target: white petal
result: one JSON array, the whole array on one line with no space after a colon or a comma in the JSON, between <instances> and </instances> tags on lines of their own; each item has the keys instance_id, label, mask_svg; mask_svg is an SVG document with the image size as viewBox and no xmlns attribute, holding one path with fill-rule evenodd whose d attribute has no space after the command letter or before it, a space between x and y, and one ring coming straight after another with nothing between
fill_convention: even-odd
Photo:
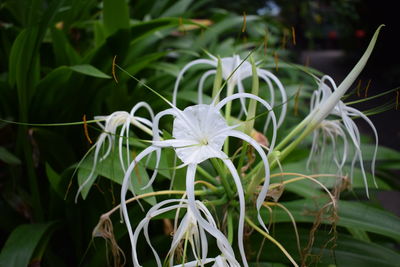
<instances>
[{"instance_id":1,"label":"white petal","mask_svg":"<svg viewBox=\"0 0 400 267\"><path fill-rule=\"evenodd\" d=\"M257 215L258 220L264 229L268 232L268 230L263 221L260 214L260 210L265 199L267 195L270 179L270 174L269 163L266 155L264 151L260 145L257 142L247 135L241 132L232 130L229 133L230 136L236 137L243 140L247 142L255 148L259 154L263 162L264 166L265 174L265 178L264 183L260 192L257 198L256 205L258 214Z\"/></svg>"},{"instance_id":2,"label":"white petal","mask_svg":"<svg viewBox=\"0 0 400 267\"><path fill-rule=\"evenodd\" d=\"M265 106L270 113L271 115L273 126L273 135L270 146L270 150L268 151L272 151L275 145L276 139L277 129L276 118L274 113L270 105L264 100L259 97L252 94L246 93L240 94L242 93L238 93L236 94L235 94L225 98L218 103L215 107L219 110L223 107L226 103L235 99L246 98L254 99L256 100Z\"/></svg>"},{"instance_id":3,"label":"white petal","mask_svg":"<svg viewBox=\"0 0 400 267\"><path fill-rule=\"evenodd\" d=\"M248 265L245 253L243 241L244 240L243 235L244 228L245 210L245 201L244 194L239 175L238 174L235 167L231 161L231 160L227 159L223 159L223 161L228 168L235 182L238 194L239 200L240 211L239 215L238 230L238 243L239 249L242 259L243 265L247 267Z\"/></svg>"},{"instance_id":4,"label":"white petal","mask_svg":"<svg viewBox=\"0 0 400 267\"><path fill-rule=\"evenodd\" d=\"M173 94L172 104L175 106L176 106L176 101L178 89L180 81L183 77L183 74L191 67L198 64L207 64L215 67L217 66L217 62L215 61L204 59L199 59L192 61L185 65L179 73L175 83Z\"/></svg>"}]
</instances>

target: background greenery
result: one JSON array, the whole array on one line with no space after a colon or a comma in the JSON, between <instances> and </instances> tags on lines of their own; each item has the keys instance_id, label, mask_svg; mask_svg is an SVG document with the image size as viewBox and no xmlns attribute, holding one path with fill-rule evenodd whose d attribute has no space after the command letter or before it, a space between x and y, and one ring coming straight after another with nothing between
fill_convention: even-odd
<instances>
[{"instance_id":1,"label":"background greenery","mask_svg":"<svg viewBox=\"0 0 400 267\"><path fill-rule=\"evenodd\" d=\"M190 0L168 1L80 0L5 0L0 3L0 119L0 194L0 241L2 248L0 255L0 266L102 266L113 265L108 259L106 242L101 238L92 238L92 231L98 222L100 216L118 203L121 178L114 157L99 166L98 178L83 201L81 197L77 204L73 201L78 188L77 176L85 177L85 164L76 175L72 176L77 165L90 146L84 134L83 125L45 126L40 124L82 121L83 114L89 119L96 115L105 115L117 110L129 110L138 101L148 101L157 112L166 107L164 103L127 75L117 72L118 84L111 78L113 57L127 71L164 95L170 98L176 74L184 64L199 57L206 57L204 49L215 55L230 56L235 53L245 56L250 49L261 47L254 53L264 66L276 72L286 87L291 98L289 115L281 131L282 136L308 112L306 108L300 109L297 116L293 116L294 96L301 87L300 106L308 105L306 100L313 88L313 80L305 73L284 62L292 62L302 45L300 32L297 47L290 38L292 21L274 17L270 14L254 15L262 7L257 0L246 8L246 28L243 33L243 5L230 6L230 1L194 1ZM396 266L400 260L398 249L400 226L398 217L384 210L375 197L379 192L399 190L395 175L399 168L400 152L381 147L377 164L380 189L373 189L371 200L365 201L363 184L355 183L352 190L343 192L337 222L325 214L308 257L307 264L347 266ZM322 192L304 181L287 187L281 201L293 214L298 224L302 248L311 240L310 231L317 223L313 212L318 210ZM302 257L297 251L295 237L290 219L284 211L274 207L272 233L300 263ZM287 259L271 244L266 241L257 266L279 266L289 264ZM285 171L307 172L304 167L309 143L305 142L285 163ZM192 71L185 78L178 104L182 107L194 99L198 73ZM113 218L115 238L126 254L128 264L130 247L124 224L119 224L119 218L117 214ZM256 262L261 237L254 233L248 236L248 251L252 262ZM153 225L155 244L166 249L169 239L163 234L161 220ZM347 10L344 1L329 1L334 5L340 6L338 13L355 22L360 17L346 15L354 6L351 1ZM290 8L301 9L299 20L308 17L306 0L298 6L278 2L286 14ZM165 173L163 178L154 186L161 189L168 185L169 174ZM330 230L333 220L339 233L336 240L328 242L334 235ZM89 124L89 134L94 141L100 131ZM371 161L372 146L365 146L365 161ZM144 214L136 204L130 208L133 214ZM277 54L279 58L279 71L275 70ZM5 120L29 123L15 124ZM266 37L269 42L265 51ZM146 208L151 204L143 202Z\"/></svg>"}]
</instances>

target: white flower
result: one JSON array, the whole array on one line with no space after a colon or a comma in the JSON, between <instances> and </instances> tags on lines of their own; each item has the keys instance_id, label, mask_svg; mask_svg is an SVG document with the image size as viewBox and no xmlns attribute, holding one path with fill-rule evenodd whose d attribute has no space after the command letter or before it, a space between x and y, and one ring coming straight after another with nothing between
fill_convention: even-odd
<instances>
[{"instance_id":1,"label":"white flower","mask_svg":"<svg viewBox=\"0 0 400 267\"><path fill-rule=\"evenodd\" d=\"M148 129L152 127L152 121L154 118L154 114L150 106L145 102L139 102L131 109L130 113L123 111L117 111L107 116L95 116L94 119L99 121L97 123L103 131L99 136L93 147L95 150L92 168L90 173L83 184L81 184L77 194L76 199L81 191L91 179L92 179L96 169L97 163L102 161L109 156L116 137L118 138L118 148L121 167L124 172L126 171L126 167L130 162L130 155L129 138L130 126L131 124L152 135L152 132ZM141 108L146 109L150 115L151 120L135 115L135 113ZM124 162L123 155L123 147L124 139L126 142L126 162ZM100 156L100 151L106 144L107 146L105 153Z\"/></svg>"},{"instance_id":2,"label":"white flower","mask_svg":"<svg viewBox=\"0 0 400 267\"><path fill-rule=\"evenodd\" d=\"M243 80L252 76L252 67L250 62L241 60L238 54L231 57L221 58L222 74L223 79L227 81L227 96L232 95L236 86L239 93L245 93L244 87L242 82ZM212 59L198 59L190 62L182 68L176 80L173 95L173 104L176 105L176 100L180 82L185 72L193 66L200 64L210 65L216 69L209 70L204 73L200 79L198 89L198 103L201 104L203 100L203 89L205 80L211 75L215 75L217 71L218 61L216 57L209 55ZM273 81L280 91L282 103L280 116L278 120L277 127L279 128L285 118L287 107L287 97L285 89L279 79L273 74L271 72L261 68L257 68L257 75L267 84L270 95L270 100L269 102L274 108L275 98L274 86L271 80ZM245 100L241 98L242 111L246 112ZM270 120L270 116L268 116L264 129L264 133L268 126Z\"/></svg>"},{"instance_id":3,"label":"white flower","mask_svg":"<svg viewBox=\"0 0 400 267\"><path fill-rule=\"evenodd\" d=\"M208 250L208 242L206 232L215 238L217 245L225 259L225 262L228 262L232 265L214 265L217 266L240 266L235 257L234 252L228 241L221 231L219 231L211 214L203 203L199 201L195 201L195 208L201 212L201 217L211 226L206 229L201 226L192 212L187 199L169 199L161 202L152 207L148 212L145 218L138 224L132 237L132 250L133 265L136 267L140 265L136 251L138 238L142 230L146 240L152 251L158 266L162 266L162 262L154 247L152 246L148 231L149 224L152 218L162 214L177 209L176 218L182 208L187 210L178 227L176 227L178 218L175 219L175 225L174 234L170 249L168 253L169 261L169 266L173 266L174 262L174 253L181 241L187 242L191 247L195 260L184 264L183 266L200 266L217 260L207 258ZM176 266L182 266L181 264Z\"/></svg>"},{"instance_id":4,"label":"white flower","mask_svg":"<svg viewBox=\"0 0 400 267\"><path fill-rule=\"evenodd\" d=\"M375 173L375 163L378 145L378 135L375 127L368 117L358 110L352 107L346 106L340 99L328 114L339 118L339 120L330 120L326 119L321 122L319 126L314 132L314 135L310 158L317 149L319 130L320 128L325 135L331 139L335 151L336 141L335 143L336 136L340 136L343 140L344 146L343 151L342 160L339 162L335 155L334 160L340 172L346 161L348 152L349 152L348 147L347 135L349 136L354 147L355 152L351 164L351 174L353 173L355 162L359 162L368 197L368 184L363 163L361 146L360 133L358 128L352 119L354 117L360 117L368 123L372 129L375 136L375 148L371 164L371 169L373 177ZM323 106L337 89L336 85L332 78L328 76L323 76L319 83L319 88L313 94L311 100L311 110L313 111ZM326 80L332 86L330 87L326 84Z\"/></svg>"},{"instance_id":5,"label":"white flower","mask_svg":"<svg viewBox=\"0 0 400 267\"><path fill-rule=\"evenodd\" d=\"M132 232L125 202L130 176L136 164L149 154L155 151L157 158L156 169L160 159L161 147L173 147L179 159L181 159L187 167L186 182L186 188L188 200L188 204L199 225L210 233L214 227L201 216L199 209L195 206L194 186L194 182L197 165L205 160L212 158L218 158L222 160L230 172L234 180L238 194L240 211L238 225L238 244L242 260L244 266L248 266L244 251L243 240L243 236L245 209L245 202L243 188L238 174L235 167L230 159L222 150L223 145L227 137L235 137L247 142L254 147L259 154L263 162L265 169L265 180L256 202L257 211L259 211L266 196L268 188L270 174L269 165L266 154L262 148L257 142L247 135L239 131L234 130L235 126L228 126L221 114L220 110L229 102L236 99L248 98L253 99L259 102L270 111L273 126L273 135L271 142L270 150L273 150L276 137L276 119L271 107L267 102L257 96L246 93L238 93L224 99L217 104L206 105L202 104L188 107L182 111L173 106L171 108L161 112L156 115L153 122L153 144L141 152L131 164L128 169L125 175L121 191L121 207L131 240L132 244ZM174 139L166 140L160 140L158 124L161 118L170 114L175 117L173 125L173 135ZM267 229L261 218L258 212L258 220L263 227ZM154 179L151 179L146 187L151 185Z\"/></svg>"}]
</instances>

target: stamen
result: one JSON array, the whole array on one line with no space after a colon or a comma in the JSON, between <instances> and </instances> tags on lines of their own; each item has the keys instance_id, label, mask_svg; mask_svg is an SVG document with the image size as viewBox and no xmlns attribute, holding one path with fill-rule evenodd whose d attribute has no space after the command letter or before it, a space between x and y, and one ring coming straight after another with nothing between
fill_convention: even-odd
<instances>
[{"instance_id":1,"label":"stamen","mask_svg":"<svg viewBox=\"0 0 400 267\"><path fill-rule=\"evenodd\" d=\"M295 95L294 104L294 115L297 116L298 116L298 111L299 97L301 89L302 86L300 85Z\"/></svg>"},{"instance_id":2,"label":"stamen","mask_svg":"<svg viewBox=\"0 0 400 267\"><path fill-rule=\"evenodd\" d=\"M368 90L370 86L371 80L370 78L365 89L364 98L367 98L368 94Z\"/></svg>"},{"instance_id":3,"label":"stamen","mask_svg":"<svg viewBox=\"0 0 400 267\"><path fill-rule=\"evenodd\" d=\"M278 69L278 63L279 59L278 54L275 50L274 55L274 59L276 67L276 71L278 71L279 67Z\"/></svg>"},{"instance_id":4,"label":"stamen","mask_svg":"<svg viewBox=\"0 0 400 267\"><path fill-rule=\"evenodd\" d=\"M243 23L242 27L241 32L244 33L246 29L246 12L243 12Z\"/></svg>"},{"instance_id":5,"label":"stamen","mask_svg":"<svg viewBox=\"0 0 400 267\"><path fill-rule=\"evenodd\" d=\"M362 82L362 81L360 78L359 80L356 87L356 92L358 97L360 97L360 90Z\"/></svg>"},{"instance_id":6,"label":"stamen","mask_svg":"<svg viewBox=\"0 0 400 267\"><path fill-rule=\"evenodd\" d=\"M293 45L296 45L296 35L294 26L291 27L292 33L292 41Z\"/></svg>"},{"instance_id":7,"label":"stamen","mask_svg":"<svg viewBox=\"0 0 400 267\"><path fill-rule=\"evenodd\" d=\"M185 27L184 26L182 17L179 17L179 31L181 31L184 36L186 33Z\"/></svg>"},{"instance_id":8,"label":"stamen","mask_svg":"<svg viewBox=\"0 0 400 267\"><path fill-rule=\"evenodd\" d=\"M92 144L93 143L89 135L87 124L86 115L85 113L83 116L83 122L84 132L85 136L89 143L90 144Z\"/></svg>"},{"instance_id":9,"label":"stamen","mask_svg":"<svg viewBox=\"0 0 400 267\"><path fill-rule=\"evenodd\" d=\"M288 32L287 29L284 29L282 38L281 45L282 50L284 50L286 46L287 40L287 36Z\"/></svg>"},{"instance_id":10,"label":"stamen","mask_svg":"<svg viewBox=\"0 0 400 267\"><path fill-rule=\"evenodd\" d=\"M309 67L310 65L310 57L308 54L305 59L305 67Z\"/></svg>"},{"instance_id":11,"label":"stamen","mask_svg":"<svg viewBox=\"0 0 400 267\"><path fill-rule=\"evenodd\" d=\"M112 75L116 83L118 83L118 81L115 71L116 62L116 58L117 56L115 55L112 62Z\"/></svg>"}]
</instances>

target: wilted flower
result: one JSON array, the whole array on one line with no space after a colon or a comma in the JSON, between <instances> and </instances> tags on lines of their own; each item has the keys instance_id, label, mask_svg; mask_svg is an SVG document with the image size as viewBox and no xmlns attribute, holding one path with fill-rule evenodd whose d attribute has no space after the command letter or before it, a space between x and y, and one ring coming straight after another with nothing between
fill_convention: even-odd
<instances>
[{"instance_id":1,"label":"wilted flower","mask_svg":"<svg viewBox=\"0 0 400 267\"><path fill-rule=\"evenodd\" d=\"M236 126L229 126L219 111L229 102L236 99L248 98L256 100L270 111L273 125L273 136L271 142L270 151L274 147L276 136L276 119L271 107L267 102L257 96L246 93L238 93L224 99L217 104L213 103L211 105L201 104L188 107L182 111L177 109L173 104L171 108L161 112L156 115L153 122L153 144L138 154L127 170L123 183L121 191L121 205L125 221L127 225L130 236L132 236L131 228L125 202L130 176L136 164L152 152L156 151L157 158L156 169L160 158L160 152L162 147L174 147L178 158L187 166L186 183L186 188L188 200L188 204L199 225L209 232L214 228L210 223L203 219L198 208L195 204L194 187L194 182L197 165L202 162L210 158L217 158L221 159L229 170L235 182L239 199L240 211L238 226L238 242L239 248L242 258L243 265L247 266L243 243L243 236L245 209L245 204L243 188L235 166L229 158L222 150L225 140L229 137L235 137L247 142L254 147L259 154L263 162L265 169L265 180L256 202L257 210L259 211L266 196L268 188L270 172L267 157L261 146L257 142L247 135L242 132L235 130ZM166 140L161 140L158 126L160 119L167 115L171 115L175 117L173 125L173 134L174 139ZM261 225L266 229L261 217L258 213L258 219ZM154 179L151 179L146 187L150 186Z\"/></svg>"},{"instance_id":2,"label":"wilted flower","mask_svg":"<svg viewBox=\"0 0 400 267\"><path fill-rule=\"evenodd\" d=\"M236 86L239 93L244 93L245 91L242 81L252 76L252 66L250 62L241 60L239 55L235 55L232 57L221 58L222 78L227 81L227 96L232 95ZM217 74L218 58L209 54L212 59L198 59L190 62L182 68L176 80L173 95L173 103L175 106L176 102L177 94L180 82L185 72L193 66L200 64L210 65L216 69L209 70L204 73L200 79L198 89L198 102L200 105L203 101L203 88L205 80L210 76ZM273 108L275 101L274 82L280 92L282 101L281 108L281 113L277 125L278 129L282 123L286 115L287 105L287 97L285 89L279 79L273 74L271 72L261 68L256 68L257 74L267 85L269 90L270 96L269 102ZM242 111L246 112L245 99L241 99ZM265 132L269 123L270 116L268 116L264 129Z\"/></svg>"},{"instance_id":3,"label":"wilted flower","mask_svg":"<svg viewBox=\"0 0 400 267\"><path fill-rule=\"evenodd\" d=\"M169 257L169 266L174 266L174 255L181 242L187 242L191 247L195 260L184 264L183 266L199 266L215 261L222 261L221 255L215 259L207 258L208 250L208 242L206 232L216 239L216 243L226 262L230 262L230 265L214 265L217 266L240 266L235 257L234 252L228 241L221 231L219 231L211 214L203 203L199 201L195 201L195 208L201 212L201 218L208 223L206 228L199 224L196 217L192 212L187 199L169 199L161 202L152 207L148 212L146 216L137 226L131 238L132 244L132 251L133 263L135 267L141 266L138 260L138 256L136 250L138 238L142 229L146 240L152 251L158 266L162 266L161 259L153 246L152 246L148 231L149 224L152 218L162 214L173 210L177 210L176 217L178 217L179 213L183 208L187 210L178 227L175 226L173 239L168 253L167 260ZM183 255L184 259L187 255ZM176 266L182 266L181 264Z\"/></svg>"}]
</instances>

